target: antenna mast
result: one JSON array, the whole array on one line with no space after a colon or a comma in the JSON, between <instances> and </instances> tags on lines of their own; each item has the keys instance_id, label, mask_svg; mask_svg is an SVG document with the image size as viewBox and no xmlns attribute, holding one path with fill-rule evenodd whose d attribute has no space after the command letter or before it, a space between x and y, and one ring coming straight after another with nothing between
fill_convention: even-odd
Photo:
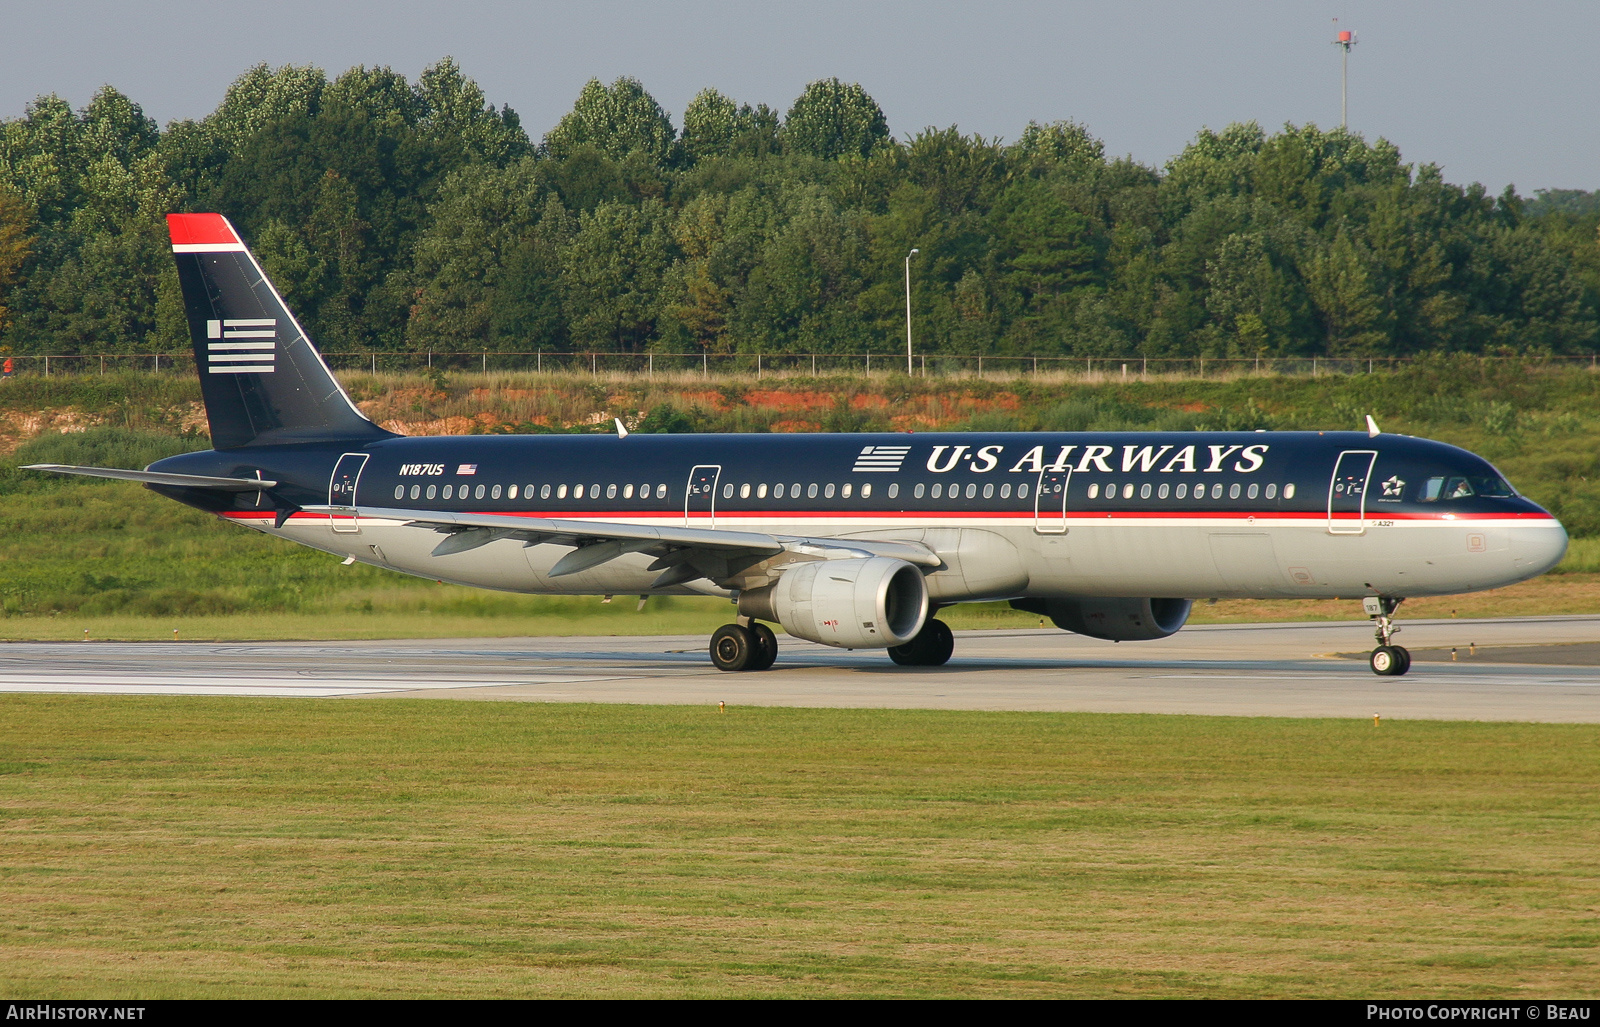
<instances>
[{"instance_id":1,"label":"antenna mast","mask_svg":"<svg viewBox=\"0 0 1600 1027\"><path fill-rule=\"evenodd\" d=\"M1348 109L1348 59L1350 50L1358 41L1354 33L1348 30L1337 30L1338 18L1334 18L1333 22L1336 30L1336 37L1332 44L1342 48L1341 99L1341 130L1347 131L1348 123L1347 115Z\"/></svg>"}]
</instances>

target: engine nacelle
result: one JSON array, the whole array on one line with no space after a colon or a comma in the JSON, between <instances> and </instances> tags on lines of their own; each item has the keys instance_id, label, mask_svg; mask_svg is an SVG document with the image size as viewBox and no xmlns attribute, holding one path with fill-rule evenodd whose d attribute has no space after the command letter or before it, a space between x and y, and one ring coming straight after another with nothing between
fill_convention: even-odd
<instances>
[{"instance_id":1,"label":"engine nacelle","mask_svg":"<svg viewBox=\"0 0 1600 1027\"><path fill-rule=\"evenodd\" d=\"M789 634L823 644L845 648L883 648L905 644L921 631L929 610L928 592L921 571L904 561L886 557L820 561L790 565L773 585L740 593L739 614L779 622Z\"/></svg>"},{"instance_id":2,"label":"engine nacelle","mask_svg":"<svg viewBox=\"0 0 1600 1027\"><path fill-rule=\"evenodd\" d=\"M1125 598L1035 599L1012 600L1011 607L1049 617L1058 628L1092 637L1116 641L1151 640L1170 636L1184 626L1190 613L1193 600L1161 598L1148 599Z\"/></svg>"}]
</instances>

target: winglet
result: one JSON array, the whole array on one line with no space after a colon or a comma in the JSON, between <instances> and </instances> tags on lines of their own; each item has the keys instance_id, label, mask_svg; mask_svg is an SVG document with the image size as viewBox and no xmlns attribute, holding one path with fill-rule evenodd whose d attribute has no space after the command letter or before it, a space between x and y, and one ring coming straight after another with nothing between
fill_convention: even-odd
<instances>
[{"instance_id":1,"label":"winglet","mask_svg":"<svg viewBox=\"0 0 1600 1027\"><path fill-rule=\"evenodd\" d=\"M622 421L618 418L614 418L619 440L627 437L629 433Z\"/></svg>"},{"instance_id":2,"label":"winglet","mask_svg":"<svg viewBox=\"0 0 1600 1027\"><path fill-rule=\"evenodd\" d=\"M1369 437L1375 438L1381 433L1377 424L1372 416L1369 413L1366 417L1366 426Z\"/></svg>"}]
</instances>

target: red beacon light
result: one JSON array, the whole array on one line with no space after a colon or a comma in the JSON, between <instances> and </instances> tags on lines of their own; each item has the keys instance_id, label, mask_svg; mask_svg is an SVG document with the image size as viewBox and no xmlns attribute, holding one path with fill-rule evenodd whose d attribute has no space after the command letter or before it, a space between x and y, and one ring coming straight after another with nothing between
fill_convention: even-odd
<instances>
[{"instance_id":1,"label":"red beacon light","mask_svg":"<svg viewBox=\"0 0 1600 1027\"><path fill-rule=\"evenodd\" d=\"M1353 42L1353 33L1348 30L1341 30L1338 34L1337 43L1347 44Z\"/></svg>"}]
</instances>

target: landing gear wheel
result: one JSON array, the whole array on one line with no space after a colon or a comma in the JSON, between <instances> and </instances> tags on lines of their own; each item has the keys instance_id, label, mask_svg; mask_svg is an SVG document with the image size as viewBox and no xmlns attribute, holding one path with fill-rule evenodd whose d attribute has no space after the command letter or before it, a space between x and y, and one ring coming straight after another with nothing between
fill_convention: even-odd
<instances>
[{"instance_id":1,"label":"landing gear wheel","mask_svg":"<svg viewBox=\"0 0 1600 1027\"><path fill-rule=\"evenodd\" d=\"M1403 647L1393 644L1392 637L1401 629L1393 624L1393 615L1404 598L1369 596L1363 600L1364 608L1376 626L1375 637L1379 644L1371 653L1369 661L1374 673L1384 676L1398 676L1406 674L1410 668L1411 660L1409 652Z\"/></svg>"},{"instance_id":2,"label":"landing gear wheel","mask_svg":"<svg viewBox=\"0 0 1600 1027\"><path fill-rule=\"evenodd\" d=\"M753 637L755 652L745 669L753 671L771 669L777 657L777 643L774 632L763 624L753 622L748 630Z\"/></svg>"},{"instance_id":3,"label":"landing gear wheel","mask_svg":"<svg viewBox=\"0 0 1600 1027\"><path fill-rule=\"evenodd\" d=\"M737 624L727 624L716 630L710 641L709 651L714 666L723 671L742 671L751 668L752 659L758 652L753 634L749 629Z\"/></svg>"},{"instance_id":4,"label":"landing gear wheel","mask_svg":"<svg viewBox=\"0 0 1600 1027\"><path fill-rule=\"evenodd\" d=\"M929 619L915 638L902 645L889 648L889 655L895 663L905 666L941 666L949 660L953 652L953 633L946 623L936 619Z\"/></svg>"}]
</instances>

